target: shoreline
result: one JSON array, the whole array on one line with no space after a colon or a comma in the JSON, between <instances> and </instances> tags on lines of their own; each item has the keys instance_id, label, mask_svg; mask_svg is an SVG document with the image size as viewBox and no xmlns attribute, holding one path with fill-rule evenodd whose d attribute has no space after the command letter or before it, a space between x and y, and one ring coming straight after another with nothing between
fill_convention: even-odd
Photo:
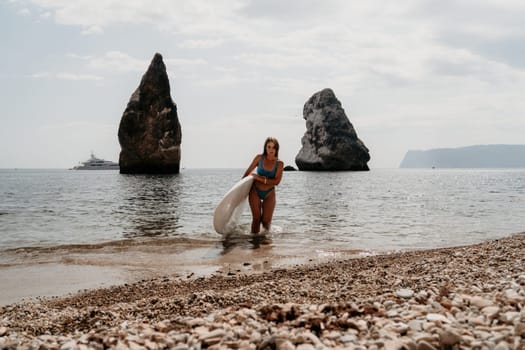
<instances>
[{"instance_id":1,"label":"shoreline","mask_svg":"<svg viewBox=\"0 0 525 350\"><path fill-rule=\"evenodd\" d=\"M226 276L241 273L262 273L273 269L360 256L372 253L354 249L342 250L328 249L320 250L315 247L308 249L273 245L270 236L262 236L255 239L250 236L237 236L225 241L179 239L129 240L111 241L92 244L77 244L46 247L23 247L4 250L0 262L0 281L3 281L0 296L0 307L14 303L64 297L82 291L125 284L160 277L179 278L184 279L221 275Z\"/></svg>"},{"instance_id":2,"label":"shoreline","mask_svg":"<svg viewBox=\"0 0 525 350\"><path fill-rule=\"evenodd\" d=\"M58 298L9 305L0 308L0 346L27 348L36 344L48 346L93 346L161 348L165 346L186 349L202 347L251 349L280 348L288 349L341 348L435 349L452 347L514 349L525 347L525 232L468 246L411 251L271 268L254 274L250 269L202 277L187 277L159 276L137 282L91 290Z\"/></svg>"}]
</instances>

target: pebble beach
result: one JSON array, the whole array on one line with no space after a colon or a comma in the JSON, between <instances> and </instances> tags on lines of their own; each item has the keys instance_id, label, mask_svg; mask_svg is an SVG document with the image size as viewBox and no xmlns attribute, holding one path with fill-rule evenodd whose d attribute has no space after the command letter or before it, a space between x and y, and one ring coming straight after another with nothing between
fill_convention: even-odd
<instances>
[{"instance_id":1,"label":"pebble beach","mask_svg":"<svg viewBox=\"0 0 525 350\"><path fill-rule=\"evenodd\" d=\"M48 298L6 305L0 308L0 349L299 349L429 349L525 349L525 232L509 237L468 246L412 251L338 260L320 263L314 262L257 273L247 273L242 270L196 278L164 276L106 288L95 289L57 298Z\"/></svg>"}]
</instances>

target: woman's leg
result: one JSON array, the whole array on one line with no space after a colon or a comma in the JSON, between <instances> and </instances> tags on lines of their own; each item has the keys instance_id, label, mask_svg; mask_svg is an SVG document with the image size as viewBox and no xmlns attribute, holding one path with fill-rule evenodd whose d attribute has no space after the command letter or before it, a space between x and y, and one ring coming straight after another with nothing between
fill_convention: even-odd
<instances>
[{"instance_id":1,"label":"woman's leg","mask_svg":"<svg viewBox=\"0 0 525 350\"><path fill-rule=\"evenodd\" d=\"M249 203L252 214L252 221L251 232L254 233L259 233L260 229L261 219L261 201L256 191L254 186L252 186L252 187L249 194Z\"/></svg>"},{"instance_id":2,"label":"woman's leg","mask_svg":"<svg viewBox=\"0 0 525 350\"><path fill-rule=\"evenodd\" d=\"M268 231L270 230L271 223L276 203L276 198L275 189L268 193L267 195L263 201L262 206L262 217L261 219L263 227Z\"/></svg>"}]
</instances>

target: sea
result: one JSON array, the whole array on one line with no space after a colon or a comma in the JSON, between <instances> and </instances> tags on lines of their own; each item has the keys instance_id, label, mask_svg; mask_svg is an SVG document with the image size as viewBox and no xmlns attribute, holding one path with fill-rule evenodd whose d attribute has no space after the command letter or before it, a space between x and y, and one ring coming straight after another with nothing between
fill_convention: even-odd
<instances>
[{"instance_id":1,"label":"sea","mask_svg":"<svg viewBox=\"0 0 525 350\"><path fill-rule=\"evenodd\" d=\"M341 249L372 253L466 245L525 231L525 169L373 169L366 172L285 172L277 190L277 203L267 245L283 248L298 253L305 252L330 253ZM240 235L236 238L224 237L215 232L212 225L214 209L224 195L241 177L244 169L184 169L177 175L125 175L113 170L1 169L0 177L0 258L21 248L48 249L55 247L78 247L117 242L168 242L172 244L198 242L199 246L208 246L219 254L232 246L239 245L249 249L259 249L264 242L250 240L250 214L248 206L238 222Z\"/></svg>"}]
</instances>

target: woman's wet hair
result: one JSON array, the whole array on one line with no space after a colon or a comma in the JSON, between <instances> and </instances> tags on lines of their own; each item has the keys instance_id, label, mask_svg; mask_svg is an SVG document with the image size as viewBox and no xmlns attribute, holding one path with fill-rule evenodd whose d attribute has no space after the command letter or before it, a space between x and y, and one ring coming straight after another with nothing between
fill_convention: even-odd
<instances>
[{"instance_id":1,"label":"woman's wet hair","mask_svg":"<svg viewBox=\"0 0 525 350\"><path fill-rule=\"evenodd\" d=\"M279 148L279 143L277 139L273 137L267 137L267 138L265 141L263 149L263 155L265 156L267 155L266 148L267 144L270 142L272 142L274 144L276 152L275 153L275 157L278 158Z\"/></svg>"}]
</instances>

